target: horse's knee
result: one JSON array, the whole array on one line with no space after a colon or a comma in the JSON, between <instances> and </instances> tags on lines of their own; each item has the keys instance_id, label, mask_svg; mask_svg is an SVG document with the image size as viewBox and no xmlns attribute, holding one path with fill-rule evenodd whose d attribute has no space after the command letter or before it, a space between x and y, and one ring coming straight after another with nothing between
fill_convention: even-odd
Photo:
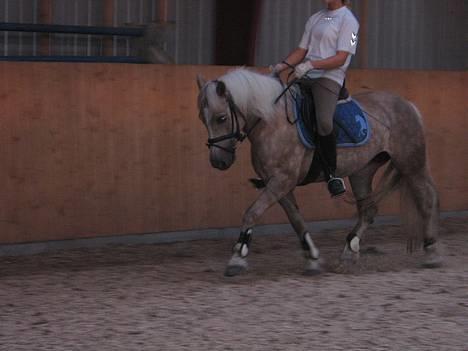
<instances>
[{"instance_id":1,"label":"horse's knee","mask_svg":"<svg viewBox=\"0 0 468 351\"><path fill-rule=\"evenodd\" d=\"M255 213L255 211L249 210L244 214L243 221L243 225L245 228L249 228L253 227L260 217L259 214Z\"/></svg>"}]
</instances>

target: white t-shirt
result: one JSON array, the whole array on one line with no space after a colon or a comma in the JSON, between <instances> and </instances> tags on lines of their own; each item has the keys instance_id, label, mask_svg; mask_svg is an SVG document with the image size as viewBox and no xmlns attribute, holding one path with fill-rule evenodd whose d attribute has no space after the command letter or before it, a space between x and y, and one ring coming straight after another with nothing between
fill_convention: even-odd
<instances>
[{"instance_id":1,"label":"white t-shirt","mask_svg":"<svg viewBox=\"0 0 468 351\"><path fill-rule=\"evenodd\" d=\"M322 60L336 55L338 51L344 51L350 53L344 65L336 69L330 70L313 70L308 73L309 78L318 78L323 77L331 79L342 85L345 78L346 71L351 61L351 58L356 52L358 37L359 24L352 12L345 6L335 10L331 11L327 9L322 10L311 16L308 21L302 38L299 46L307 51L305 60Z\"/></svg>"}]
</instances>

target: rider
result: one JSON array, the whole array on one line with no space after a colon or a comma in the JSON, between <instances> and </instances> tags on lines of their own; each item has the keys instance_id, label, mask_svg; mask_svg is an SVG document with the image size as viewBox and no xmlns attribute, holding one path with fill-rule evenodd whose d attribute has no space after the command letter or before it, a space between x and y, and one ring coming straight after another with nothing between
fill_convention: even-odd
<instances>
[{"instance_id":1,"label":"rider","mask_svg":"<svg viewBox=\"0 0 468 351\"><path fill-rule=\"evenodd\" d=\"M307 22L299 47L292 51L286 59L273 67L274 72L278 74L289 67L295 66L295 74L297 78L308 78L302 81L306 86L308 92L313 95L317 120L318 144L321 153L320 158L325 170L328 181L328 188L332 196L337 196L342 194L346 191L343 179L335 177L336 165L336 137L333 131L333 118L339 94L345 79L345 74L352 57L356 52L359 23L347 6L348 0L323 0L326 8L312 15Z\"/></svg>"}]
</instances>

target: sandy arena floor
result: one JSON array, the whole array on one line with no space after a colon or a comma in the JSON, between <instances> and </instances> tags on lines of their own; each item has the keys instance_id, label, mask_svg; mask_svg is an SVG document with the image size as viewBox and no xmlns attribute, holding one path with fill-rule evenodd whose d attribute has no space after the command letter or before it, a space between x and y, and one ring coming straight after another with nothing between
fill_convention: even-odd
<instances>
[{"instance_id":1,"label":"sandy arena floor","mask_svg":"<svg viewBox=\"0 0 468 351\"><path fill-rule=\"evenodd\" d=\"M409 257L405 252L406 242L398 226L371 227L360 262L346 271L338 266L337 259L344 243L346 231L336 230L316 234L314 238L326 260L326 272L316 278L301 275L303 263L295 234L254 238L248 273L234 279L222 276L234 240L203 241L164 245L77 250L24 257L0 257L0 350L10 351L63 350L243 350L438 350L468 350L468 217L442 221L442 237L447 251L445 267L432 271L418 268L420 253Z\"/></svg>"}]
</instances>

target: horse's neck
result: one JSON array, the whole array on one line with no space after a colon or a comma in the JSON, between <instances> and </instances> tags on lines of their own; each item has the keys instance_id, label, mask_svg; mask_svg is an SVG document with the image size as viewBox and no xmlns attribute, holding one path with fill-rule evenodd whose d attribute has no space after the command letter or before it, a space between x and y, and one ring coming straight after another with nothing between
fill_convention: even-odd
<instances>
[{"instance_id":1,"label":"horse's neck","mask_svg":"<svg viewBox=\"0 0 468 351\"><path fill-rule=\"evenodd\" d=\"M260 122L255 127L252 131L251 135L249 138L252 144L268 144L271 139L275 144L279 140L289 140L288 145L284 145L284 147L293 146L300 141L297 135L296 125L294 124L295 116L293 110L294 101L291 98L287 103L288 110L286 115L286 110L283 101L275 110L273 115L266 118L251 115L247 118L249 128L260 118Z\"/></svg>"},{"instance_id":2,"label":"horse's neck","mask_svg":"<svg viewBox=\"0 0 468 351\"><path fill-rule=\"evenodd\" d=\"M252 114L246 113L248 114L243 114L244 118L244 123L243 131L249 136L259 128L262 121L262 119Z\"/></svg>"}]
</instances>

